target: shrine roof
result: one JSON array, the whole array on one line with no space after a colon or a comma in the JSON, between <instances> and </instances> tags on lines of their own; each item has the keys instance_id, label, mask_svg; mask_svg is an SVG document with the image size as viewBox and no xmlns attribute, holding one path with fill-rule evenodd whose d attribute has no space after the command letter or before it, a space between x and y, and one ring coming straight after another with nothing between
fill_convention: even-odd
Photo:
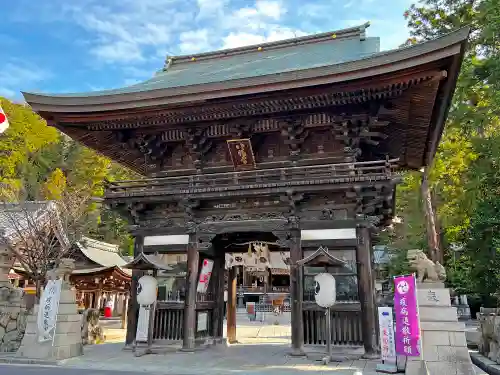
<instances>
[{"instance_id":1,"label":"shrine roof","mask_svg":"<svg viewBox=\"0 0 500 375\"><path fill-rule=\"evenodd\" d=\"M23 93L26 100L35 111L77 113L104 111L193 102L202 100L309 86L316 84L343 82L350 79L365 78L378 74L389 73L405 68L411 68L430 61L458 54L457 50L429 58L425 55L466 41L469 29L462 29L437 39L411 46L383 52L379 52L379 38L365 36L366 25L325 33L252 46L187 56L169 57L165 67L152 78L144 82L131 86L117 89L73 94L51 94ZM417 58L426 56L425 62ZM318 78L326 79L318 83ZM357 74L345 75L353 72Z\"/></svg>"},{"instance_id":2,"label":"shrine roof","mask_svg":"<svg viewBox=\"0 0 500 375\"><path fill-rule=\"evenodd\" d=\"M132 270L132 269L141 270L157 270L170 271L173 269L171 266L164 264L161 258L152 254L147 255L141 252L140 254L136 256L133 260L125 265L124 268Z\"/></svg>"},{"instance_id":3,"label":"shrine roof","mask_svg":"<svg viewBox=\"0 0 500 375\"><path fill-rule=\"evenodd\" d=\"M77 243L77 247L84 256L101 267L123 267L128 263L119 254L119 246L86 237L83 237L81 241Z\"/></svg>"},{"instance_id":4,"label":"shrine roof","mask_svg":"<svg viewBox=\"0 0 500 375\"><path fill-rule=\"evenodd\" d=\"M41 223L45 223L49 229L54 229L58 240L69 247L69 241L62 227L58 211L58 207L54 201L26 201L18 203L4 203L0 205L0 239L14 243L21 239L19 238L24 232L28 237L33 226L37 227Z\"/></svg>"},{"instance_id":5,"label":"shrine roof","mask_svg":"<svg viewBox=\"0 0 500 375\"><path fill-rule=\"evenodd\" d=\"M130 278L132 274L131 270L116 266L111 266L107 267L98 267L94 268L76 269L72 271L71 276L82 276L97 275L107 273L111 273L115 275L119 275L125 278Z\"/></svg>"}]
</instances>

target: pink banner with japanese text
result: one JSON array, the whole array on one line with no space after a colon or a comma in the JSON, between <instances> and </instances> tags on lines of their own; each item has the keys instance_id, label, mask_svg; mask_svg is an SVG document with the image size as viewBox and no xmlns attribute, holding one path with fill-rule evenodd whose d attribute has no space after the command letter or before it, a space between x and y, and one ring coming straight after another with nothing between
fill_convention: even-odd
<instances>
[{"instance_id":1,"label":"pink banner with japanese text","mask_svg":"<svg viewBox=\"0 0 500 375\"><path fill-rule=\"evenodd\" d=\"M420 356L420 325L418 313L418 307L415 275L404 275L394 277L394 304L396 328L395 337L396 345L396 352L398 355L413 356Z\"/></svg>"}]
</instances>

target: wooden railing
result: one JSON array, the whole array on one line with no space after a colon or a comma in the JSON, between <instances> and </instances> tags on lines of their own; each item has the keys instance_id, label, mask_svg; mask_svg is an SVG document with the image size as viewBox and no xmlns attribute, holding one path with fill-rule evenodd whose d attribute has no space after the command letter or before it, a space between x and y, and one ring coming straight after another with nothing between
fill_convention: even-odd
<instances>
[{"instance_id":1,"label":"wooden railing","mask_svg":"<svg viewBox=\"0 0 500 375\"><path fill-rule=\"evenodd\" d=\"M153 340L179 341L183 339L184 306L184 303L165 303L159 302L156 307L153 334Z\"/></svg>"},{"instance_id":2,"label":"wooden railing","mask_svg":"<svg viewBox=\"0 0 500 375\"><path fill-rule=\"evenodd\" d=\"M361 312L358 304L349 308L341 306L331 311L331 341L333 345L342 346L358 346L363 344L362 338L361 319ZM326 319L325 310L321 309L317 306L312 306L308 304L304 304L303 316L304 322L304 343L307 345L326 345Z\"/></svg>"},{"instance_id":3,"label":"wooden railing","mask_svg":"<svg viewBox=\"0 0 500 375\"><path fill-rule=\"evenodd\" d=\"M158 302L155 311L155 319L153 327L153 340L172 341L181 341L183 337L184 311L184 302ZM198 301L196 307L197 314L196 315L195 338L201 338L210 337L213 331L214 313L215 303L210 301ZM198 323L199 313L206 313L206 329L198 330Z\"/></svg>"},{"instance_id":4,"label":"wooden railing","mask_svg":"<svg viewBox=\"0 0 500 375\"><path fill-rule=\"evenodd\" d=\"M105 198L119 197L125 195L130 196L147 194L161 194L202 192L209 188L217 190L246 189L256 184L263 185L297 181L312 183L316 180L325 179L340 183L345 182L346 178L360 181L367 177L371 180L381 180L389 178L395 173L399 159L320 165L262 169L258 169L247 171L177 176L115 182L108 182Z\"/></svg>"},{"instance_id":5,"label":"wooden railing","mask_svg":"<svg viewBox=\"0 0 500 375\"><path fill-rule=\"evenodd\" d=\"M236 289L238 294L245 293L289 293L289 286L282 286L276 287L268 285L267 288L263 286L259 286L255 287L251 286L240 286Z\"/></svg>"},{"instance_id":6,"label":"wooden railing","mask_svg":"<svg viewBox=\"0 0 500 375\"><path fill-rule=\"evenodd\" d=\"M159 302L184 302L185 298L185 293L181 293L180 291L169 291L159 294ZM196 302L211 302L215 301L215 295L211 292L206 293L197 293Z\"/></svg>"}]
</instances>

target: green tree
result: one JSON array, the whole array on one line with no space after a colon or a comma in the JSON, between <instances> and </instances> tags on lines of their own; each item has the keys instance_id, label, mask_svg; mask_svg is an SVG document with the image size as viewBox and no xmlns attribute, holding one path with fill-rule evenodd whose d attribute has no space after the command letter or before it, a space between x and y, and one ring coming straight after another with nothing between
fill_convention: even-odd
<instances>
[{"instance_id":1,"label":"green tree","mask_svg":"<svg viewBox=\"0 0 500 375\"><path fill-rule=\"evenodd\" d=\"M15 104L5 99L0 98L2 107L8 116L10 127L4 134L0 135L0 192L0 200L13 202L51 199L58 200L67 195L87 197L102 197L107 180L138 179L138 175L80 144L49 126L27 106ZM131 238L128 233L128 223L117 213L103 207L94 200L88 200L86 219L94 221L88 227L88 235L106 241L119 244L123 252L129 254L131 246Z\"/></svg>"},{"instance_id":2,"label":"green tree","mask_svg":"<svg viewBox=\"0 0 500 375\"><path fill-rule=\"evenodd\" d=\"M47 146L58 142L58 133L56 129L47 126L46 122L28 107L20 104L15 104L4 98L0 98L0 103L7 116L10 126L0 137L0 199L17 199L22 191L23 183L20 173L29 160L30 156Z\"/></svg>"},{"instance_id":3,"label":"green tree","mask_svg":"<svg viewBox=\"0 0 500 375\"><path fill-rule=\"evenodd\" d=\"M500 203L500 184L499 173L500 151L499 121L500 107L500 0L427 0L413 6L405 13L411 32L410 44L437 37L463 26L471 26L471 35L444 135L431 172L431 186L436 198L439 216L447 243L460 245L461 252L447 251L446 256L450 285L461 292L477 293L486 301L500 289L500 268L498 263L500 247L499 215Z\"/></svg>"},{"instance_id":4,"label":"green tree","mask_svg":"<svg viewBox=\"0 0 500 375\"><path fill-rule=\"evenodd\" d=\"M48 177L43 186L43 192L45 200L61 200L66 189L67 188L66 177L63 172L60 168L56 168Z\"/></svg>"}]
</instances>

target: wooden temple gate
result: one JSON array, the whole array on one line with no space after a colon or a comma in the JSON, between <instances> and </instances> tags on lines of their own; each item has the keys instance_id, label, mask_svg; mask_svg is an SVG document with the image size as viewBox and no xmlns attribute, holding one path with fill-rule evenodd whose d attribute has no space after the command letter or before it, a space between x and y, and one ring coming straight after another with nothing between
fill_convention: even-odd
<instances>
[{"instance_id":1,"label":"wooden temple gate","mask_svg":"<svg viewBox=\"0 0 500 375\"><path fill-rule=\"evenodd\" d=\"M139 180L110 183L105 194L105 202L128 216L135 239L135 254L181 252L187 253L187 263L182 273L183 287L158 304L154 325L155 338L163 340L182 340L184 350L193 350L197 338L222 338L224 254L235 243L249 241L268 241L277 250L290 252L290 283L292 330L292 352L301 356L305 344L324 343L324 312L313 303L311 278L319 271L313 267L299 268L296 263L320 246L328 248L332 255L345 261L347 266L330 271L336 276L339 302L333 310L332 337L334 344L363 344L367 356L377 352L376 315L371 253L373 236L377 229L390 224L394 213L395 186L400 181L395 168L421 169L431 163L439 141L459 70L468 30L459 30L439 39L380 54L378 38L365 37L366 24L358 27L278 42L190 56L170 57L164 69L146 83L120 89L87 94L60 96L24 94L27 102L51 124L84 144L133 169L147 178ZM203 298L195 291L201 262L206 256L215 262L209 293ZM131 344L135 335L138 307L131 296L127 342ZM235 303L235 272L229 272L229 311ZM228 314L228 340L235 339L235 317ZM140 273L134 272L132 279L132 293Z\"/></svg>"}]
</instances>

